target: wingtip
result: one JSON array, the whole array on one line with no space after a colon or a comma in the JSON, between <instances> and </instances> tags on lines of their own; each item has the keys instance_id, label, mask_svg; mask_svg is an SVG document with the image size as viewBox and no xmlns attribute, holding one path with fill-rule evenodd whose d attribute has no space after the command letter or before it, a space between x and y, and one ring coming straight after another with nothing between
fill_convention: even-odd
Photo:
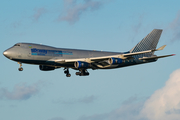
<instances>
[{"instance_id":1,"label":"wingtip","mask_svg":"<svg viewBox=\"0 0 180 120\"><path fill-rule=\"evenodd\" d=\"M162 50L167 46L165 45L164 45L159 48L155 50Z\"/></svg>"}]
</instances>

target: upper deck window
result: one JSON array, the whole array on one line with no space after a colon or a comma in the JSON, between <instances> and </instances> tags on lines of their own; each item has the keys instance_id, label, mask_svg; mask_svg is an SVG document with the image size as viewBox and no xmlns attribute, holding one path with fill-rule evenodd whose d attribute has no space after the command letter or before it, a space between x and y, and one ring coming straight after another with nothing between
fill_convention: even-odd
<instances>
[{"instance_id":1,"label":"upper deck window","mask_svg":"<svg viewBox=\"0 0 180 120\"><path fill-rule=\"evenodd\" d=\"M20 46L20 44L16 44L13 46Z\"/></svg>"}]
</instances>

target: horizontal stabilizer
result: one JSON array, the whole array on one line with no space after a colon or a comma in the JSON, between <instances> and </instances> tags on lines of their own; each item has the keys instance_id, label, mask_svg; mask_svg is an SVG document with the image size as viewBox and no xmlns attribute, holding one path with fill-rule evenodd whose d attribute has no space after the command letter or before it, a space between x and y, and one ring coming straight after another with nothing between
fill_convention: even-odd
<instances>
[{"instance_id":1,"label":"horizontal stabilizer","mask_svg":"<svg viewBox=\"0 0 180 120\"><path fill-rule=\"evenodd\" d=\"M146 60L155 59L167 57L176 55L174 54L172 54L170 55L159 56L147 57L139 58L139 60Z\"/></svg>"}]
</instances>

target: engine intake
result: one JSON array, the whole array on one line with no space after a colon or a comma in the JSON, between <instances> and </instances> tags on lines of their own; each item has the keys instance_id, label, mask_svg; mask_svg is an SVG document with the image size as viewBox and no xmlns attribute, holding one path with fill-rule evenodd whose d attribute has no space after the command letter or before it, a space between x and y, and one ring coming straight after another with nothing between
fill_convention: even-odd
<instances>
[{"instance_id":1,"label":"engine intake","mask_svg":"<svg viewBox=\"0 0 180 120\"><path fill-rule=\"evenodd\" d=\"M52 67L43 65L39 65L39 69L42 71L50 71L55 69L55 67Z\"/></svg>"},{"instance_id":2,"label":"engine intake","mask_svg":"<svg viewBox=\"0 0 180 120\"><path fill-rule=\"evenodd\" d=\"M91 65L89 63L80 61L77 61L74 63L74 67L78 69L81 68L87 68Z\"/></svg>"},{"instance_id":3,"label":"engine intake","mask_svg":"<svg viewBox=\"0 0 180 120\"><path fill-rule=\"evenodd\" d=\"M108 64L112 65L121 64L124 62L123 59L119 58L109 58L108 60Z\"/></svg>"}]
</instances>

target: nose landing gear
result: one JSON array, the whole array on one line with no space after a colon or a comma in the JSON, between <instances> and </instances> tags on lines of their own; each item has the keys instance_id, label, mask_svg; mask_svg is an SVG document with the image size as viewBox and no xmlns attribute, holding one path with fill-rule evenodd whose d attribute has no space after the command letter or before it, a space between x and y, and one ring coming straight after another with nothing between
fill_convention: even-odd
<instances>
[{"instance_id":1,"label":"nose landing gear","mask_svg":"<svg viewBox=\"0 0 180 120\"><path fill-rule=\"evenodd\" d=\"M21 66L17 69L20 71L23 71L22 65L23 64L19 62L17 63Z\"/></svg>"}]
</instances>

